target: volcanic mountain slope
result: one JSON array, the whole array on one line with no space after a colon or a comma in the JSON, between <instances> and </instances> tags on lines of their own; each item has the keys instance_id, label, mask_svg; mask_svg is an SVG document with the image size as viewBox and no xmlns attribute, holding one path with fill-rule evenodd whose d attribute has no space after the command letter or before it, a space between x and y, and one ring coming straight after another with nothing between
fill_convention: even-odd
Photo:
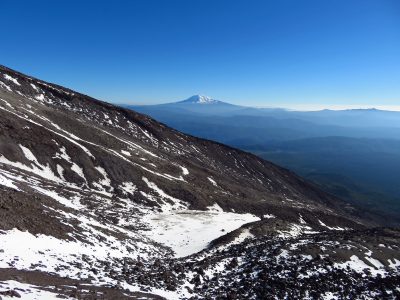
<instances>
[{"instance_id":1,"label":"volcanic mountain slope","mask_svg":"<svg viewBox=\"0 0 400 300\"><path fill-rule=\"evenodd\" d=\"M396 229L373 229L374 224L361 218L357 210L322 192L291 172L250 154L216 143L182 134L144 115L99 101L65 88L26 76L5 67L0 67L0 295L6 299L16 294L39 299L62 297L73 299L158 299L221 298L238 299L347 297L378 296L394 298L400 294L399 279L400 254L399 233Z\"/></svg>"}]
</instances>

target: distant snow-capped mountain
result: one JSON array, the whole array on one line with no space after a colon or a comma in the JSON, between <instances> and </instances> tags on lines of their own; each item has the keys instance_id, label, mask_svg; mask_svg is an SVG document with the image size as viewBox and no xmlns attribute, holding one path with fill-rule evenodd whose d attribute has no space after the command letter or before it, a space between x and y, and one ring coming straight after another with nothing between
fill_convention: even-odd
<instances>
[{"instance_id":1,"label":"distant snow-capped mountain","mask_svg":"<svg viewBox=\"0 0 400 300\"><path fill-rule=\"evenodd\" d=\"M186 114L187 112L194 113L216 115L223 115L228 114L246 109L246 107L241 106L232 104L206 96L202 95L194 95L186 99L175 102L166 103L154 105L133 105L121 104L121 106L141 112L145 113L149 112L150 116L154 110L163 113L174 113L178 112Z\"/></svg>"},{"instance_id":2,"label":"distant snow-capped mountain","mask_svg":"<svg viewBox=\"0 0 400 300\"><path fill-rule=\"evenodd\" d=\"M210 104L223 103L223 102L212 98L207 96L201 95L193 95L187 99L177 102L179 103L183 103L202 104Z\"/></svg>"}]
</instances>

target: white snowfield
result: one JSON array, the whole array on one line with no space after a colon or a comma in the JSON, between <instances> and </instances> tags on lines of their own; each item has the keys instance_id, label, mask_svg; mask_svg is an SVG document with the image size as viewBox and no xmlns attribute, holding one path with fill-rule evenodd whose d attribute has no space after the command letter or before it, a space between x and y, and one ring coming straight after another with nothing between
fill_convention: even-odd
<instances>
[{"instance_id":1,"label":"white snowfield","mask_svg":"<svg viewBox=\"0 0 400 300\"><path fill-rule=\"evenodd\" d=\"M184 257L201 251L207 248L211 241L236 229L247 223L259 220L261 219L251 214L241 214L230 212L224 212L222 208L216 203L212 206L208 207L209 211L188 210L185 202L170 196L163 191L154 183L150 182L147 178L143 177L143 181L162 199L163 203L161 207L162 213L147 213L142 219L151 229L143 232L149 238L172 249L175 253L175 257ZM152 196L146 195L151 198Z\"/></svg>"},{"instance_id":2,"label":"white snowfield","mask_svg":"<svg viewBox=\"0 0 400 300\"><path fill-rule=\"evenodd\" d=\"M250 214L242 214L220 211L205 211L183 210L181 211L174 211L146 216L144 220L150 225L151 230L145 233L148 237L171 248L175 253L175 257L184 257L199 252L208 247L209 243L213 240L221 236L238 228L247 223L259 220L259 218Z\"/></svg>"}]
</instances>

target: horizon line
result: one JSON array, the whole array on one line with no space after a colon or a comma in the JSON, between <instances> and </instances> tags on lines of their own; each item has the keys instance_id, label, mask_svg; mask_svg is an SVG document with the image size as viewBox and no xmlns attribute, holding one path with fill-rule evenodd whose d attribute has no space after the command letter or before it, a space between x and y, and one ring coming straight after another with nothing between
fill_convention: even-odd
<instances>
[{"instance_id":1,"label":"horizon line","mask_svg":"<svg viewBox=\"0 0 400 300\"><path fill-rule=\"evenodd\" d=\"M317 111L330 110L334 111L353 110L378 110L385 111L400 112L400 105L372 105L362 104L358 105L334 104L330 105L308 104L284 104L280 106L272 105L249 105L233 104L228 102L222 101L222 102L234 105L246 107L250 108L267 109L282 109L292 111ZM114 103L120 105L126 105L149 106L172 104L180 101L175 102L170 102L150 103L152 104L141 102L126 102ZM206 103L201 105L207 105Z\"/></svg>"}]
</instances>

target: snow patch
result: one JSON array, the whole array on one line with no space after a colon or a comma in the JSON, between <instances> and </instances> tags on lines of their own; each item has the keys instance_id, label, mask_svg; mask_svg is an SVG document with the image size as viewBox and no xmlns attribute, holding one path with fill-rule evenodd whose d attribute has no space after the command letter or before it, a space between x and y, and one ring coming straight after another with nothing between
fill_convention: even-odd
<instances>
[{"instance_id":1,"label":"snow patch","mask_svg":"<svg viewBox=\"0 0 400 300\"><path fill-rule=\"evenodd\" d=\"M210 211L223 212L223 209L216 203L215 202L212 206L208 206L207 209Z\"/></svg>"},{"instance_id":2,"label":"snow patch","mask_svg":"<svg viewBox=\"0 0 400 300\"><path fill-rule=\"evenodd\" d=\"M103 168L99 166L98 166L94 168L104 177L99 182L101 185L110 187L111 185L111 180L109 178L107 173L104 168Z\"/></svg>"},{"instance_id":3,"label":"snow patch","mask_svg":"<svg viewBox=\"0 0 400 300\"><path fill-rule=\"evenodd\" d=\"M239 236L238 236L231 242L227 245L227 246L239 244L243 242L247 239L250 239L254 237L254 236L247 227L240 232Z\"/></svg>"},{"instance_id":4,"label":"snow patch","mask_svg":"<svg viewBox=\"0 0 400 300\"><path fill-rule=\"evenodd\" d=\"M180 167L182 170L183 175L188 175L189 173L188 169L186 167L180 166Z\"/></svg>"},{"instance_id":5,"label":"snow patch","mask_svg":"<svg viewBox=\"0 0 400 300\"><path fill-rule=\"evenodd\" d=\"M60 152L55 154L54 158L64 159L66 161L70 163L72 163L71 157L67 154L66 149L64 146L60 148Z\"/></svg>"},{"instance_id":6,"label":"snow patch","mask_svg":"<svg viewBox=\"0 0 400 300\"><path fill-rule=\"evenodd\" d=\"M372 267L367 264L357 256L353 254L350 258L350 260L343 263L336 263L335 262L334 267L344 269L348 267L355 271L355 272L362 273L364 272L364 269L368 269L370 272L372 276L376 276L378 274L385 275L386 271L383 269L378 269L378 270L373 267Z\"/></svg>"},{"instance_id":7,"label":"snow patch","mask_svg":"<svg viewBox=\"0 0 400 300\"><path fill-rule=\"evenodd\" d=\"M25 300L59 300L60 298L59 294L48 291L41 289L37 286L18 282L13 280L4 281L0 282L0 291L16 290L21 297ZM3 300L13 300L16 298L14 297L1 295ZM71 299L75 299L70 297L63 297L63 299Z\"/></svg>"},{"instance_id":8,"label":"snow patch","mask_svg":"<svg viewBox=\"0 0 400 300\"><path fill-rule=\"evenodd\" d=\"M0 185L1 185L11 188L15 190L20 191L20 189L16 186L15 186L13 181L6 177L0 174Z\"/></svg>"},{"instance_id":9,"label":"snow patch","mask_svg":"<svg viewBox=\"0 0 400 300\"><path fill-rule=\"evenodd\" d=\"M160 205L163 211L167 211L175 209L182 209L186 208L185 204L182 203L182 201L167 194L154 183L150 181L145 177L142 177L142 180L146 183L148 187L161 197L164 203L164 204ZM152 200L158 202L158 201L149 195L148 195L143 192L141 194L146 196ZM171 202L168 202L164 201L166 199L170 201Z\"/></svg>"},{"instance_id":10,"label":"snow patch","mask_svg":"<svg viewBox=\"0 0 400 300\"><path fill-rule=\"evenodd\" d=\"M207 178L212 184L213 185L217 187L218 187L218 186L215 180L214 181L211 177L207 177Z\"/></svg>"},{"instance_id":11,"label":"snow patch","mask_svg":"<svg viewBox=\"0 0 400 300\"><path fill-rule=\"evenodd\" d=\"M143 233L155 241L171 248L174 252L176 257L184 257L199 252L208 247L211 241L236 229L247 223L258 221L259 218L250 214L240 214L228 212L215 212L205 211L186 210L182 211L174 211L145 216L144 220L148 223L151 230Z\"/></svg>"},{"instance_id":12,"label":"snow patch","mask_svg":"<svg viewBox=\"0 0 400 300\"><path fill-rule=\"evenodd\" d=\"M87 181L82 168L75 163L72 163L71 170L73 171L79 176L87 183Z\"/></svg>"},{"instance_id":13,"label":"snow patch","mask_svg":"<svg viewBox=\"0 0 400 300\"><path fill-rule=\"evenodd\" d=\"M16 80L18 79L14 78L7 74L4 74L4 77L5 79L10 81L19 86L22 85Z\"/></svg>"},{"instance_id":14,"label":"snow patch","mask_svg":"<svg viewBox=\"0 0 400 300\"><path fill-rule=\"evenodd\" d=\"M38 94L40 95L36 95L35 98L36 99L40 101L44 101L45 99L45 98L44 94Z\"/></svg>"},{"instance_id":15,"label":"snow patch","mask_svg":"<svg viewBox=\"0 0 400 300\"><path fill-rule=\"evenodd\" d=\"M33 153L27 148L21 145L20 146L20 147L24 154L27 159L31 162L31 166L30 167L19 162L13 162L9 160L4 156L0 154L0 163L3 163L14 167L22 170L34 173L36 175L49 180L56 182L61 182L61 179L56 176L51 169L48 164L45 166L40 164L37 160Z\"/></svg>"},{"instance_id":16,"label":"snow patch","mask_svg":"<svg viewBox=\"0 0 400 300\"><path fill-rule=\"evenodd\" d=\"M266 219L276 218L276 216L271 214L265 214L264 213L263 218Z\"/></svg>"},{"instance_id":17,"label":"snow patch","mask_svg":"<svg viewBox=\"0 0 400 300\"><path fill-rule=\"evenodd\" d=\"M126 194L131 194L132 196L137 189L135 185L131 182L123 182L119 187L123 192L126 196Z\"/></svg>"},{"instance_id":18,"label":"snow patch","mask_svg":"<svg viewBox=\"0 0 400 300\"><path fill-rule=\"evenodd\" d=\"M125 150L121 150L121 153L126 156L130 157L131 155L131 153L130 152Z\"/></svg>"},{"instance_id":19,"label":"snow patch","mask_svg":"<svg viewBox=\"0 0 400 300\"><path fill-rule=\"evenodd\" d=\"M10 92L12 92L12 89L7 85L1 81L0 82L0 86L4 88Z\"/></svg>"},{"instance_id":20,"label":"snow patch","mask_svg":"<svg viewBox=\"0 0 400 300\"><path fill-rule=\"evenodd\" d=\"M30 83L31 87L37 92L40 92L38 88L36 87L37 86L32 83Z\"/></svg>"},{"instance_id":21,"label":"snow patch","mask_svg":"<svg viewBox=\"0 0 400 300\"><path fill-rule=\"evenodd\" d=\"M52 198L61 204L67 207L72 208L78 210L85 208L80 202L80 197L78 196L72 197L68 199L59 195L57 192L33 185L31 187L41 193Z\"/></svg>"},{"instance_id":22,"label":"snow patch","mask_svg":"<svg viewBox=\"0 0 400 300\"><path fill-rule=\"evenodd\" d=\"M334 230L341 231L346 230L346 228L338 227L340 226L335 227L331 227L327 225L320 220L318 220L321 226L328 228L330 230Z\"/></svg>"},{"instance_id":23,"label":"snow patch","mask_svg":"<svg viewBox=\"0 0 400 300\"><path fill-rule=\"evenodd\" d=\"M366 256L365 259L371 263L374 267L378 269L383 268L384 268L384 265L378 260L372 257L370 257Z\"/></svg>"}]
</instances>

